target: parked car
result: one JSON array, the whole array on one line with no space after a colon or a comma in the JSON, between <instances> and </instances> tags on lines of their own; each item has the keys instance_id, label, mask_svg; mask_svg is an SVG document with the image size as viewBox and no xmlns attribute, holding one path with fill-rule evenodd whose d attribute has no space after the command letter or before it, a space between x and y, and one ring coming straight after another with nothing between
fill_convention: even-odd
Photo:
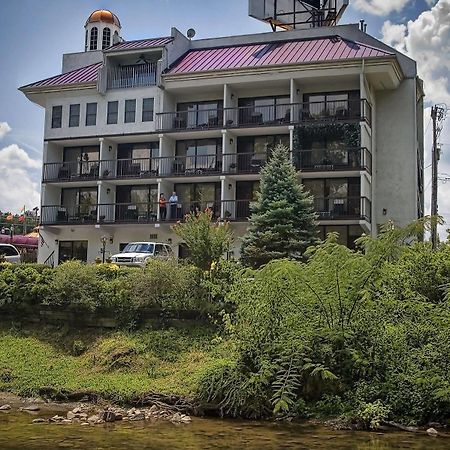
<instances>
[{"instance_id":1,"label":"parked car","mask_svg":"<svg viewBox=\"0 0 450 450\"><path fill-rule=\"evenodd\" d=\"M173 251L169 244L151 242L131 242L122 251L121 253L113 255L111 258L112 263L119 265L134 266L144 266L148 260L154 258L167 259L173 256Z\"/></svg>"},{"instance_id":2,"label":"parked car","mask_svg":"<svg viewBox=\"0 0 450 450\"><path fill-rule=\"evenodd\" d=\"M4 259L7 262L15 264L20 264L21 260L20 254L16 247L10 244L6 244L2 243L0 245L0 260Z\"/></svg>"}]
</instances>

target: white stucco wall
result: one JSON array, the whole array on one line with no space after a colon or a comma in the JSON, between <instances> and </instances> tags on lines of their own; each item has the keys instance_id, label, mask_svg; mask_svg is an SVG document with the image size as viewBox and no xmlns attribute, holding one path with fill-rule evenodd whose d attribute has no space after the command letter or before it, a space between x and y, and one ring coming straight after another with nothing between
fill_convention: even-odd
<instances>
[{"instance_id":1,"label":"white stucco wall","mask_svg":"<svg viewBox=\"0 0 450 450\"><path fill-rule=\"evenodd\" d=\"M377 201L374 223L381 224L391 220L400 225L405 225L417 218L417 210L416 205L418 184L417 179L417 139L416 104L416 79L408 79L403 81L397 90L389 91L377 91L376 96L377 109L376 114L376 174L377 182L375 190ZM387 214L383 215L383 209L386 209Z\"/></svg>"}]
</instances>

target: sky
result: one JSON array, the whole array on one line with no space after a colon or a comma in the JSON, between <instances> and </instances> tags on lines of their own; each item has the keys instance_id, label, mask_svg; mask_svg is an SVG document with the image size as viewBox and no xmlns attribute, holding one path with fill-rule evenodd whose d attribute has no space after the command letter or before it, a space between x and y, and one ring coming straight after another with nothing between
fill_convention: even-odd
<instances>
[{"instance_id":1,"label":"sky","mask_svg":"<svg viewBox=\"0 0 450 450\"><path fill-rule=\"evenodd\" d=\"M39 203L44 114L42 109L29 101L16 89L21 86L60 73L63 53L84 51L84 22L93 10L103 8L112 10L121 20L123 37L128 40L170 35L170 29L173 25L183 32L190 28L197 30L196 39L211 37L271 31L268 26L248 16L246 0L0 0L0 211L19 212L24 205L30 210ZM450 106L450 0L351 0L341 23L355 23L364 18L368 26L367 32L418 61L419 75L425 80L426 102L425 120L426 132L426 168L431 162L431 144L430 105L442 102ZM449 224L440 228L443 233L450 224L450 113L442 133L442 156L440 168L440 212ZM431 168L425 170L427 213L429 208Z\"/></svg>"}]
</instances>

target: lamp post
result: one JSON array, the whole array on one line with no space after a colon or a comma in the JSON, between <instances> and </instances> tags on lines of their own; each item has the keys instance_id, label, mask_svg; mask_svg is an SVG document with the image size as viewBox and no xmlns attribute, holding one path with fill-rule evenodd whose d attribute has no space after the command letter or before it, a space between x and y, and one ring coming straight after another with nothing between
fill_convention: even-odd
<instances>
[{"instance_id":1,"label":"lamp post","mask_svg":"<svg viewBox=\"0 0 450 450\"><path fill-rule=\"evenodd\" d=\"M108 237L106 236L102 236L101 238L102 250L101 248L102 260L103 265L105 262L106 246L108 239Z\"/></svg>"}]
</instances>

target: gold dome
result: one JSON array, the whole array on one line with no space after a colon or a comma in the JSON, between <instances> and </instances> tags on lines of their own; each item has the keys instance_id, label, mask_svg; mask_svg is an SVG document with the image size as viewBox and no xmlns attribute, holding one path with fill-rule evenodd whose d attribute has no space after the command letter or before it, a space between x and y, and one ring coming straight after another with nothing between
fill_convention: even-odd
<instances>
[{"instance_id":1,"label":"gold dome","mask_svg":"<svg viewBox=\"0 0 450 450\"><path fill-rule=\"evenodd\" d=\"M110 11L101 9L102 10L97 10L91 13L89 17L86 22L85 26L91 23L102 22L114 24L120 28L121 28L121 25L119 20L117 16Z\"/></svg>"}]
</instances>

